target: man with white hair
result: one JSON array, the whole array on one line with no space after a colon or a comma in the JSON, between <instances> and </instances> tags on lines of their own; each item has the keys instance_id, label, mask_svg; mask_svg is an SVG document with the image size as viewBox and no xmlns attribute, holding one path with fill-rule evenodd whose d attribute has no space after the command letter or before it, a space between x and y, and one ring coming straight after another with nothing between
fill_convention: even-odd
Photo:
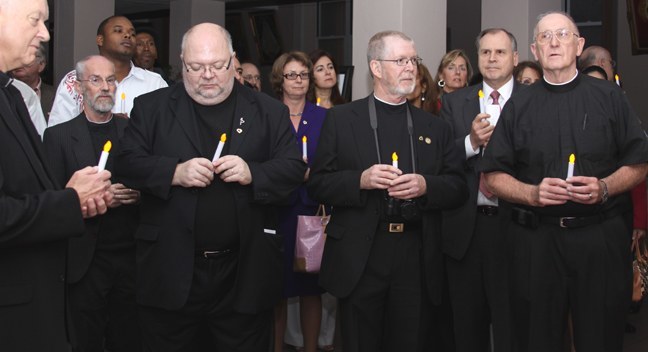
<instances>
[{"instance_id":1,"label":"man with white hair","mask_svg":"<svg viewBox=\"0 0 648 352\"><path fill-rule=\"evenodd\" d=\"M328 111L322 130L308 186L309 193L316 201L333 206L331 221L327 226L327 236L320 274L320 285L339 299L343 345L344 352L373 351L420 351L427 336L422 327L430 311L424 308L428 299L436 304L440 303L443 281L443 258L440 247L441 210L460 206L468 196L457 148L449 124L409 104L406 97L414 90L418 66L421 62L411 38L397 30L376 33L369 41L367 57L373 80L374 92L368 97L348 104L337 106Z\"/></svg>"},{"instance_id":2,"label":"man with white hair","mask_svg":"<svg viewBox=\"0 0 648 352\"><path fill-rule=\"evenodd\" d=\"M480 167L492 192L511 208L512 219L506 226L512 250L511 276L512 320L516 351L558 351L564 348L563 339L568 313L572 316L574 345L577 351L599 352L622 351L625 319L630 304L632 267L631 251L632 205L628 191L646 177L648 166L648 143L637 118L621 89L615 85L578 73L576 62L585 42L572 18L566 13L550 12L541 15L535 28L531 50L543 69L543 80L514 95L507 103L487 147Z\"/></svg>"},{"instance_id":3,"label":"man with white hair","mask_svg":"<svg viewBox=\"0 0 648 352\"><path fill-rule=\"evenodd\" d=\"M286 106L264 94L245 89L235 80L234 53L229 33L217 24L203 23L190 28L182 39L183 83L136 98L128 129L121 141L121 151L116 161L116 172L123 182L142 191L140 226L135 234L137 249L137 296L145 349L149 351L190 351L198 331L207 330L219 350L256 352L267 350L271 333L272 309L280 298L282 287L282 259L272 204L287 198L303 181L306 168L296 144Z\"/></svg>"},{"instance_id":4,"label":"man with white hair","mask_svg":"<svg viewBox=\"0 0 648 352\"><path fill-rule=\"evenodd\" d=\"M46 0L0 0L0 150L0 260L0 343L2 351L11 352L36 351L69 352L65 320L65 267L67 240L71 237L80 235L85 229L83 219L105 212L112 199L108 170L99 172L96 167L87 167L74 173L63 190L51 172L40 140L19 91L13 86L7 72L33 62L39 46L50 39L45 23L49 14Z\"/></svg>"}]
</instances>

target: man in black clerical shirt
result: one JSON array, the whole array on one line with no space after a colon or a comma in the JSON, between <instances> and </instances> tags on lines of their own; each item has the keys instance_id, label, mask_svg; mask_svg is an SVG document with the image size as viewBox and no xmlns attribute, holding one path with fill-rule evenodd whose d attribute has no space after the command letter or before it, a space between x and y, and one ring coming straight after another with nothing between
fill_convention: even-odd
<instances>
[{"instance_id":1,"label":"man in black clerical shirt","mask_svg":"<svg viewBox=\"0 0 648 352\"><path fill-rule=\"evenodd\" d=\"M113 349L120 351L140 351L141 347L135 298L135 250L133 235L137 224L138 210L135 204L139 199L139 193L113 180L111 187L114 197L107 213L99 217L86 220L86 231L82 237L70 239L68 249L67 280L73 345L76 351L97 351L103 349L106 326L110 322ZM112 147L105 168L112 171L115 152L119 147L119 140L128 123L128 118L114 115L111 111L115 102L116 81L114 64L103 56L90 56L76 63L77 78L75 89L83 98L83 112L74 119L47 129L44 136L44 143L54 175L58 180L64 180L81 168L98 164L105 144L110 140Z\"/></svg>"},{"instance_id":2,"label":"man in black clerical shirt","mask_svg":"<svg viewBox=\"0 0 648 352\"><path fill-rule=\"evenodd\" d=\"M272 310L280 298L282 287L282 258L280 250L281 239L275 235L272 204L282 201L303 181L306 169L294 140L287 108L270 97L244 88L235 80L234 54L230 34L217 24L203 23L190 28L182 40L183 83L136 98L129 125L121 142L121 150L116 160L116 173L128 184L142 192L140 224L135 234L137 250L137 294L145 350L150 351L191 351L199 331L208 331L217 349L256 352L266 350L270 343Z\"/></svg>"},{"instance_id":3,"label":"man in black clerical shirt","mask_svg":"<svg viewBox=\"0 0 648 352\"><path fill-rule=\"evenodd\" d=\"M480 167L486 174L487 183L494 194L512 205L512 220L507 229L511 239L513 323L517 351L561 351L568 312L572 318L575 349L585 351L622 351L625 320L631 296L631 270L630 236L632 211L629 190L647 175L648 144L637 119L621 89L612 83L578 74L576 62L585 42L570 16L560 12L550 12L540 16L534 31L535 40L530 47L544 71L543 81L530 87L509 99L487 148Z\"/></svg>"},{"instance_id":4,"label":"man in black clerical shirt","mask_svg":"<svg viewBox=\"0 0 648 352\"><path fill-rule=\"evenodd\" d=\"M509 304L506 284L505 249L504 232L501 223L509 219L500 210L497 197L484 187L483 179L476 169L495 127L499 113L508 100L522 88L513 78L513 71L518 62L517 41L511 33L501 28L490 28L482 31L477 37L478 66L484 82L444 96L441 113L442 118L450 123L453 128L456 146L463 152L461 156L470 193L469 200L460 208L445 212L442 226L443 248L445 255L450 297L452 304L454 330L457 350L470 352L489 351L494 344L496 351L508 351L510 343ZM491 323L493 340L491 344Z\"/></svg>"},{"instance_id":5,"label":"man in black clerical shirt","mask_svg":"<svg viewBox=\"0 0 648 352\"><path fill-rule=\"evenodd\" d=\"M333 295L339 298L344 351L419 351L428 333L422 330L429 310L425 310L427 299L439 304L443 280L443 264L440 246L441 210L459 206L468 195L461 167L461 161L449 126L444 121L410 105L406 98L414 89L419 58L412 39L400 32L387 31L375 34L370 40L367 53L374 91L369 97L330 109L325 120L308 186L309 193L315 200L334 206L331 220L327 227L327 237L320 274L320 284Z\"/></svg>"}]
</instances>

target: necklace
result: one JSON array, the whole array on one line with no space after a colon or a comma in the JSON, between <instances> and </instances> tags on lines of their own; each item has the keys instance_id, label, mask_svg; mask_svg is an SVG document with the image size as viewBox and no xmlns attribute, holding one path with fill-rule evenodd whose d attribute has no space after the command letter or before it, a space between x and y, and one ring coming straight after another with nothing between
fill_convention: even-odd
<instances>
[{"instance_id":1,"label":"necklace","mask_svg":"<svg viewBox=\"0 0 648 352\"><path fill-rule=\"evenodd\" d=\"M300 113L292 113L288 114L292 117L295 117L302 116L302 112L298 112Z\"/></svg>"}]
</instances>

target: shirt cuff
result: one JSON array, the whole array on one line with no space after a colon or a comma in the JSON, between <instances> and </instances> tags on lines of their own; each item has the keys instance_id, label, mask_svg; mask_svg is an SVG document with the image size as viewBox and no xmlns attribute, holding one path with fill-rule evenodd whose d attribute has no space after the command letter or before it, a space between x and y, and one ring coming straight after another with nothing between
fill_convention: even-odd
<instances>
[{"instance_id":1,"label":"shirt cuff","mask_svg":"<svg viewBox=\"0 0 648 352\"><path fill-rule=\"evenodd\" d=\"M479 147L475 150L473 150L472 145L470 139L470 135L467 135L465 138L465 151L466 159L468 159L474 156L479 154Z\"/></svg>"}]
</instances>

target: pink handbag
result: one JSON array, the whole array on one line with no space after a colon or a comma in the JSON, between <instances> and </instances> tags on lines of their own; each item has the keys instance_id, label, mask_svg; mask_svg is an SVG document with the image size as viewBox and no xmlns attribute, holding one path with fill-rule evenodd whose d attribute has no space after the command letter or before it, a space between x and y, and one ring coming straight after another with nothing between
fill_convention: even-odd
<instances>
[{"instance_id":1,"label":"pink handbag","mask_svg":"<svg viewBox=\"0 0 648 352\"><path fill-rule=\"evenodd\" d=\"M330 218L326 213L324 205L320 205L315 216L298 215L295 249L294 257L293 270L297 272L312 273L319 273L326 236L325 230Z\"/></svg>"}]
</instances>

